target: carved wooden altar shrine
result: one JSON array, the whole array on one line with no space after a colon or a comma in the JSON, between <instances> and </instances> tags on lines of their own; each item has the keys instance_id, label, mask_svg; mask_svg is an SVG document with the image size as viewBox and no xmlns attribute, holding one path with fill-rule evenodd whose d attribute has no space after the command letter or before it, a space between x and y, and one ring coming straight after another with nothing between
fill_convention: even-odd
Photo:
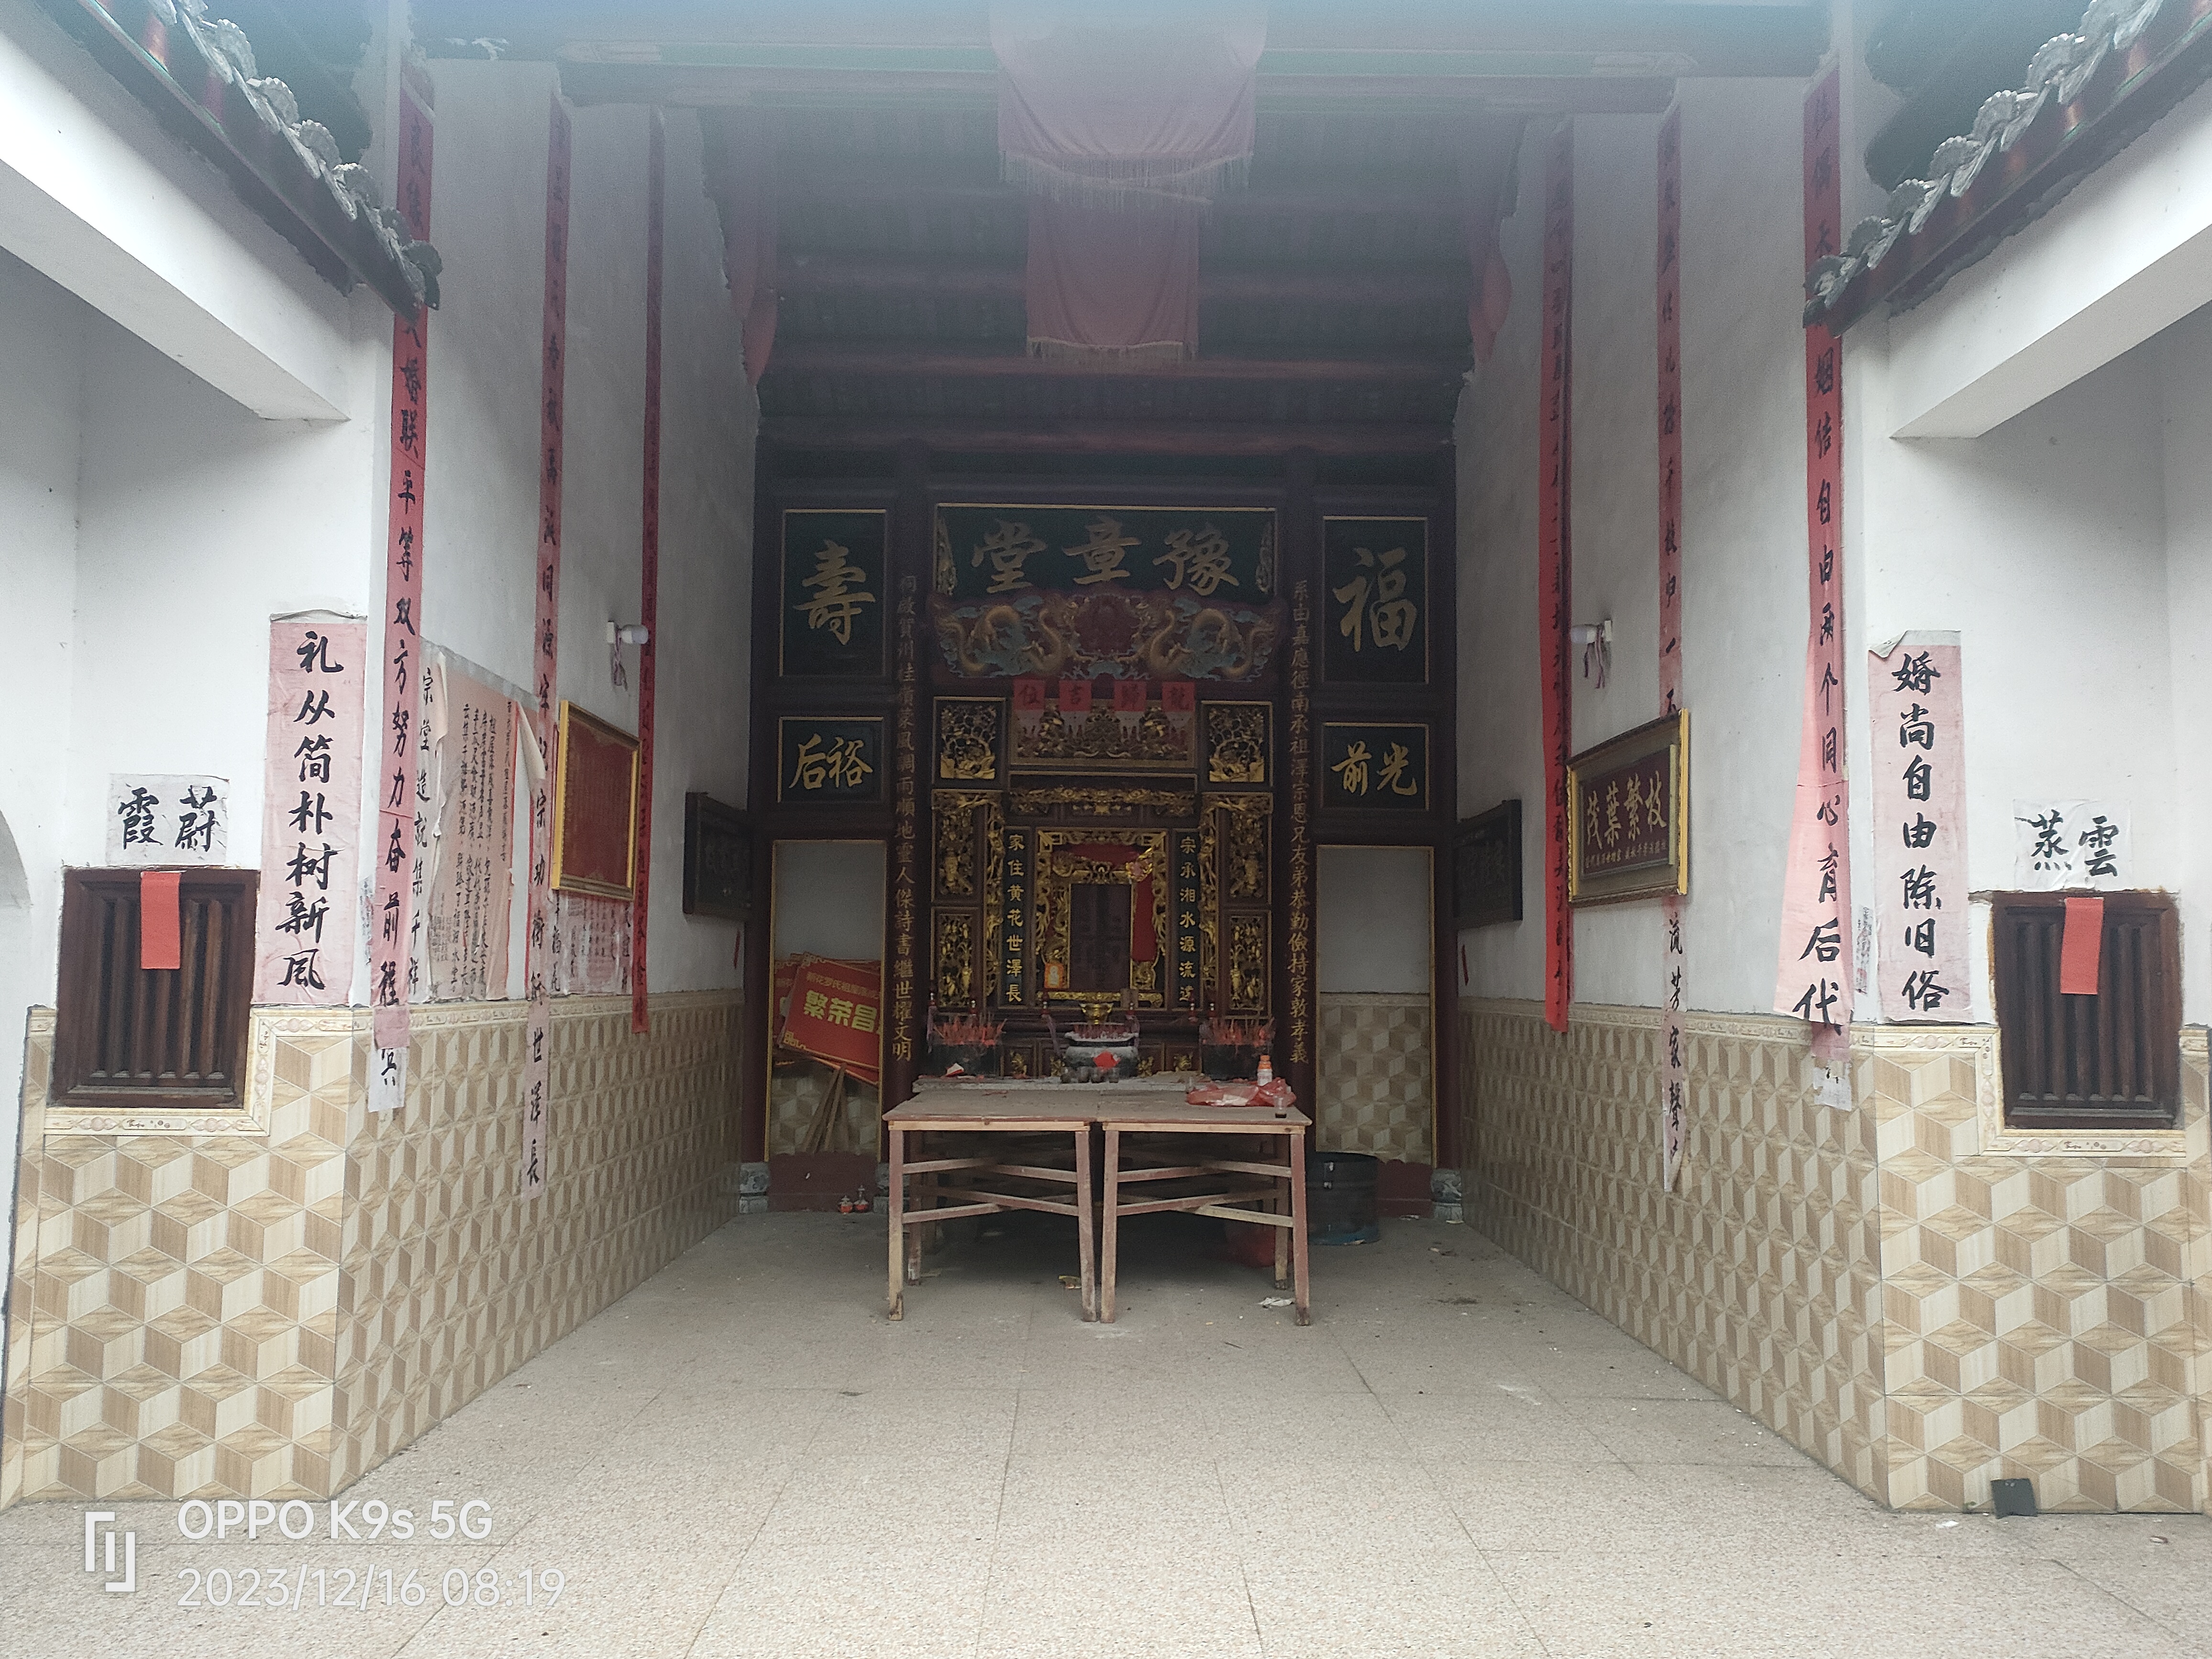
<instances>
[{"instance_id":1,"label":"carved wooden altar shrine","mask_svg":"<svg viewBox=\"0 0 2212 1659\"><path fill-rule=\"evenodd\" d=\"M914 444L894 454L791 457L763 445L756 578L754 807L766 840L885 839L884 1100L905 1099L915 1075L943 1068L924 1035L925 1014L983 1011L1005 1023L1000 1060L1009 1075L1049 1075L1054 1060L1048 1027L1133 1009L1144 1072L1198 1069L1206 1018L1274 1021L1273 1062L1312 1101L1316 1038L1315 847L1321 842L1448 846L1454 792L1449 477L1432 455L1339 472L1304 453L1195 484L1160 460L1079 458L1050 481L962 470ZM765 985L769 941L757 928L749 982ZM749 1079L748 1136L759 1144L762 1084ZM1449 994L1448 951L1439 951L1439 1006Z\"/></svg>"}]
</instances>

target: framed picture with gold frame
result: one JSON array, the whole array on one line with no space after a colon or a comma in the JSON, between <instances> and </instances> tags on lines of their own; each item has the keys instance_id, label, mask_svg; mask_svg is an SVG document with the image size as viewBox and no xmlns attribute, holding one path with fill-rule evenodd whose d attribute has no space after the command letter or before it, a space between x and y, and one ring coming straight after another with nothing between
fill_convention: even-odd
<instances>
[{"instance_id":1,"label":"framed picture with gold frame","mask_svg":"<svg viewBox=\"0 0 2212 1659\"><path fill-rule=\"evenodd\" d=\"M1567 774L1570 903L1582 904L1621 902L1689 891L1687 763L1688 715L1686 709L1648 723L1585 750L1570 759Z\"/></svg>"},{"instance_id":2,"label":"framed picture with gold frame","mask_svg":"<svg viewBox=\"0 0 2212 1659\"><path fill-rule=\"evenodd\" d=\"M556 890L628 899L635 893L639 739L564 699L559 709L559 745L551 857L551 884Z\"/></svg>"}]
</instances>

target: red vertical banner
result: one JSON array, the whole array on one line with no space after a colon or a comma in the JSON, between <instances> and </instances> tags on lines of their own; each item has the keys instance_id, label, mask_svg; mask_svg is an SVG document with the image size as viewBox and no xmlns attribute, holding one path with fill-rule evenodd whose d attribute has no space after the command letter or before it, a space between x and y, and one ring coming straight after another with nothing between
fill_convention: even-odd
<instances>
[{"instance_id":1,"label":"red vertical banner","mask_svg":"<svg viewBox=\"0 0 2212 1659\"><path fill-rule=\"evenodd\" d=\"M1658 137L1656 201L1656 439L1659 478L1659 684L1664 713L1671 714L1682 707L1681 552L1682 549L1682 430L1680 341L1680 267L1681 113L1678 106L1663 119ZM1665 896L1662 1018L1663 1080L1662 1125L1662 1188L1673 1191L1679 1178L1686 1141L1687 1064L1683 1020L1686 969L1682 896L1671 892Z\"/></svg>"},{"instance_id":2,"label":"red vertical banner","mask_svg":"<svg viewBox=\"0 0 2212 1659\"><path fill-rule=\"evenodd\" d=\"M1799 769L1785 881L1774 1009L1810 1022L1815 1054L1829 1059L1842 1052L1850 1012L1852 962L1844 719L1842 399L1840 342L1818 324L1805 329L1805 410L1808 572L1808 620ZM1841 247L1839 73L1832 70L1812 87L1803 113L1803 246L1807 265Z\"/></svg>"},{"instance_id":3,"label":"red vertical banner","mask_svg":"<svg viewBox=\"0 0 2212 1659\"><path fill-rule=\"evenodd\" d=\"M641 565L641 621L647 632L641 647L637 711L639 749L632 924L632 1031L638 1036L648 1031L647 938L653 805L658 635L657 616L660 497L661 377L665 239L665 133L663 113L656 105L650 112L648 161Z\"/></svg>"},{"instance_id":4,"label":"red vertical banner","mask_svg":"<svg viewBox=\"0 0 2212 1659\"><path fill-rule=\"evenodd\" d=\"M1566 773L1571 750L1570 629L1571 615L1570 494L1571 454L1571 335L1573 240L1573 161L1571 123L1562 121L1547 148L1544 184L1538 510L1539 547L1538 617L1545 776L1546 1018L1554 1030L1565 1031L1572 989L1573 921L1569 907Z\"/></svg>"},{"instance_id":5,"label":"red vertical banner","mask_svg":"<svg viewBox=\"0 0 2212 1659\"><path fill-rule=\"evenodd\" d=\"M376 747L379 761L370 990L373 1047L370 1098L372 1109L394 1110L403 1103L409 1027L407 985L411 904L418 848L416 751L421 699L420 670L428 402L428 308L394 318L390 410L387 550L380 658L386 715ZM399 211L413 240L429 240L434 119L415 87L404 82L400 89L397 191Z\"/></svg>"},{"instance_id":6,"label":"red vertical banner","mask_svg":"<svg viewBox=\"0 0 2212 1659\"><path fill-rule=\"evenodd\" d=\"M550 860L558 754L556 719L559 603L564 450L566 267L568 252L571 140L569 121L556 94L550 112L542 322L539 467L540 501L532 651L531 726L542 760L532 795L530 879L526 944L527 1011L522 1162L519 1182L523 1197L538 1197L546 1187L550 1087L552 965L556 951Z\"/></svg>"}]
</instances>

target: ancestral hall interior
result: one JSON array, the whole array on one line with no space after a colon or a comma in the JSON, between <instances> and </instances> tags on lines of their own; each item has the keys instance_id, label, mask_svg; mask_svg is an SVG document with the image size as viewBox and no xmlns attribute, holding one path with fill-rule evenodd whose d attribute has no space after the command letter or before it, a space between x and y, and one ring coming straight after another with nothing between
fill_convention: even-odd
<instances>
[{"instance_id":1,"label":"ancestral hall interior","mask_svg":"<svg viewBox=\"0 0 2212 1659\"><path fill-rule=\"evenodd\" d=\"M0 1502L336 1497L531 1363L727 1226L817 1241L893 1179L883 1115L951 1076L1078 1092L1279 1077L1311 1121L1300 1156L1373 1161L1370 1224L1480 1232L1480 1294L1542 1279L1879 1505L1954 1512L2026 1479L2045 1511L2205 1512L2212 1331L2209 790L2191 745L2211 714L2212 9L2194 3L1321 0L1137 8L834 0L0 0L0 565L23 641L0 670L27 719L0 744L0 994L15 1140ZM840 1288L856 1251L791 1245L777 1340L907 1334ZM1078 142L1097 87L1153 86L1177 144L1138 157ZM1311 1263L1314 1322L1348 1321L1325 1241ZM726 1290L767 1257L759 1236L712 1245ZM1408 1292L1390 1305L1454 1331L1462 1307ZM1197 1231L1144 1237L1155 1266Z\"/></svg>"}]
</instances>

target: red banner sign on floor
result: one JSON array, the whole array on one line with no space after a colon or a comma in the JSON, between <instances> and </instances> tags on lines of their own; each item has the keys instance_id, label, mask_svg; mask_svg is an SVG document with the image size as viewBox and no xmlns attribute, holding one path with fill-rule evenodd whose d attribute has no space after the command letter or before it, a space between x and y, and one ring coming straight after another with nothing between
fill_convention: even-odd
<instances>
[{"instance_id":1,"label":"red banner sign on floor","mask_svg":"<svg viewBox=\"0 0 2212 1659\"><path fill-rule=\"evenodd\" d=\"M387 554L380 663L386 716L380 734L376 832L371 850L375 864L370 950L373 1047L370 1100L373 1109L394 1110L403 1103L409 1032L409 949L418 847L416 757L421 698L424 499L427 478L428 310L394 318L390 413ZM397 208L414 240L428 240L433 166L433 118L414 87L401 85Z\"/></svg>"},{"instance_id":2,"label":"red banner sign on floor","mask_svg":"<svg viewBox=\"0 0 2212 1659\"><path fill-rule=\"evenodd\" d=\"M881 978L879 964L806 957L796 963L778 1041L784 1046L816 1058L872 1085L879 1079L881 1045Z\"/></svg>"},{"instance_id":3,"label":"red banner sign on floor","mask_svg":"<svg viewBox=\"0 0 2212 1659\"><path fill-rule=\"evenodd\" d=\"M1808 570L1808 621L1799 773L1785 879L1775 1009L1813 1024L1815 1051L1828 1058L1839 1052L1850 1015L1853 946L1850 890L1848 793L1845 779L1844 568L1841 342L1818 324L1805 329L1805 398ZM1833 70L1814 86L1803 107L1804 258L1808 266L1841 246L1839 74Z\"/></svg>"},{"instance_id":4,"label":"red banner sign on floor","mask_svg":"<svg viewBox=\"0 0 2212 1659\"><path fill-rule=\"evenodd\" d=\"M550 1117L553 963L558 951L550 870L552 815L558 754L556 718L565 382L565 299L569 203L570 125L556 94L550 114L541 353L540 505L530 719L543 763L532 795L530 881L526 945L527 1012L521 1194L526 1198L542 1194L547 1180L547 1133Z\"/></svg>"},{"instance_id":5,"label":"red banner sign on floor","mask_svg":"<svg viewBox=\"0 0 2212 1659\"><path fill-rule=\"evenodd\" d=\"M1663 120L1658 139L1656 277L1657 444L1660 489L1659 603L1659 682L1664 713L1674 714L1682 706L1681 594L1682 476L1680 233L1681 178L1681 113L1678 106ZM1686 968L1682 896L1670 892L1664 898L1662 1028L1662 1188L1674 1189L1681 1167L1686 1132L1687 1068L1683 1015Z\"/></svg>"},{"instance_id":6,"label":"red banner sign on floor","mask_svg":"<svg viewBox=\"0 0 2212 1659\"><path fill-rule=\"evenodd\" d=\"M1568 900L1567 766L1571 751L1570 640L1571 596L1570 514L1571 425L1571 326L1573 240L1573 163L1571 125L1562 121L1547 149L1545 172L1540 396L1538 627L1545 774L1546 1018L1554 1030L1565 1030L1571 994L1573 922Z\"/></svg>"}]
</instances>

